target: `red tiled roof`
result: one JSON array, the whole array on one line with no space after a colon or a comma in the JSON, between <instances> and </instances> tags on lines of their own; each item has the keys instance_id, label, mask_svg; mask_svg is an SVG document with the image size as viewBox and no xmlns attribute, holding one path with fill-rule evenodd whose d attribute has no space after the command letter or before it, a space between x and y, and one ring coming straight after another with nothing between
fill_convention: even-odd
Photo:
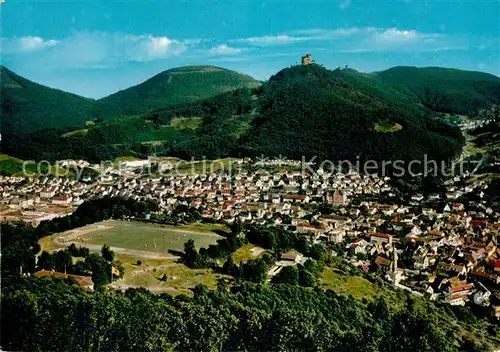
<instances>
[{"instance_id":1,"label":"red tiled roof","mask_svg":"<svg viewBox=\"0 0 500 352\"><path fill-rule=\"evenodd\" d=\"M66 196L55 196L57 197L53 197L52 200L62 201L66 201L70 198Z\"/></svg>"},{"instance_id":2,"label":"red tiled roof","mask_svg":"<svg viewBox=\"0 0 500 352\"><path fill-rule=\"evenodd\" d=\"M284 260L288 260L295 261L297 257L297 254L295 253L283 253L282 255L281 253L280 259Z\"/></svg>"},{"instance_id":3,"label":"red tiled roof","mask_svg":"<svg viewBox=\"0 0 500 352\"><path fill-rule=\"evenodd\" d=\"M33 274L36 277L54 277L58 278L65 279L71 278L77 281L79 285L86 287L93 286L94 284L91 278L92 277L76 275L62 273L54 271L42 270L41 270Z\"/></svg>"},{"instance_id":4,"label":"red tiled roof","mask_svg":"<svg viewBox=\"0 0 500 352\"><path fill-rule=\"evenodd\" d=\"M380 256L377 256L375 263L379 265L390 266L392 263L393 262L389 260Z\"/></svg>"},{"instance_id":5,"label":"red tiled roof","mask_svg":"<svg viewBox=\"0 0 500 352\"><path fill-rule=\"evenodd\" d=\"M490 274L485 272L479 271L471 271L470 274L472 276L476 276L485 278L490 279L495 281L498 277L498 276L494 274Z\"/></svg>"},{"instance_id":6,"label":"red tiled roof","mask_svg":"<svg viewBox=\"0 0 500 352\"><path fill-rule=\"evenodd\" d=\"M484 220L472 220L470 223L471 226L473 226L486 227L488 224L488 222Z\"/></svg>"},{"instance_id":7,"label":"red tiled roof","mask_svg":"<svg viewBox=\"0 0 500 352\"><path fill-rule=\"evenodd\" d=\"M473 286L472 284L462 284L464 285L460 285L452 286L451 289L451 294L457 293L470 290Z\"/></svg>"},{"instance_id":8,"label":"red tiled roof","mask_svg":"<svg viewBox=\"0 0 500 352\"><path fill-rule=\"evenodd\" d=\"M294 194L286 194L284 197L284 199L288 199L303 200L306 198L306 195Z\"/></svg>"},{"instance_id":9,"label":"red tiled roof","mask_svg":"<svg viewBox=\"0 0 500 352\"><path fill-rule=\"evenodd\" d=\"M427 234L433 236L440 237L444 236L444 232L442 231L435 230L431 231L428 231Z\"/></svg>"},{"instance_id":10,"label":"red tiled roof","mask_svg":"<svg viewBox=\"0 0 500 352\"><path fill-rule=\"evenodd\" d=\"M488 265L493 267L496 268L500 268L500 259L489 259L488 261Z\"/></svg>"}]
</instances>

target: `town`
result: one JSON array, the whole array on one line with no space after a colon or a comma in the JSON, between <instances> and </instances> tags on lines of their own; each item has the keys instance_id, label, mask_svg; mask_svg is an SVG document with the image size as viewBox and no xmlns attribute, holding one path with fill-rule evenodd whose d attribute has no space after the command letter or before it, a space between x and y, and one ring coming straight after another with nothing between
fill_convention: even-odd
<instances>
[{"instance_id":1,"label":"town","mask_svg":"<svg viewBox=\"0 0 500 352\"><path fill-rule=\"evenodd\" d=\"M493 315L500 319L500 250L497 246L500 226L500 214L483 201L469 203L468 207L456 200L467 194L477 194L482 197L489 184L480 178L468 183L459 176L446 180L446 193L415 194L405 203L398 204L385 201L396 196L389 177L382 178L375 175L363 175L357 172L331 173L319 169L314 173L305 173L298 168L299 162L272 160L265 160L255 163L249 159L237 161L237 172L215 171L208 173L170 173L159 175L141 172L150 164L150 160L122 162L117 168L86 165L99 171L99 177L85 177L80 181L69 178L0 176L1 208L1 221L21 221L36 227L43 221L69 215L84 201L108 196L155 201L159 206L159 211L147 215L145 220L158 221L173 214L180 206L198 213L201 221L229 224L238 223L282 228L300 234L330 250L332 255L366 272L375 272L396 289L455 305L475 304L490 309ZM270 277L277 274L283 266L296 264L305 260L300 253L285 253L269 272ZM434 204L445 204L441 208Z\"/></svg>"}]
</instances>

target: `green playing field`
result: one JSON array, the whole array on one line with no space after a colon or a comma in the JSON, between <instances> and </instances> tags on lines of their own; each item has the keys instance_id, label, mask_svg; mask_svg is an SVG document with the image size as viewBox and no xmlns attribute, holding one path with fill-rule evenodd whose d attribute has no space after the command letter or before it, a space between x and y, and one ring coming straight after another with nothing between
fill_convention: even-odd
<instances>
[{"instance_id":1,"label":"green playing field","mask_svg":"<svg viewBox=\"0 0 500 352\"><path fill-rule=\"evenodd\" d=\"M161 253L166 254L170 250L182 251L185 242L192 238L197 248L207 247L223 237L212 231L226 229L220 225L204 225L206 224L173 227L175 226L152 225L143 223L126 221L117 221L113 220L91 225L71 231L71 235L75 241L83 244L102 245L106 244L111 247L115 247Z\"/></svg>"}]
</instances>

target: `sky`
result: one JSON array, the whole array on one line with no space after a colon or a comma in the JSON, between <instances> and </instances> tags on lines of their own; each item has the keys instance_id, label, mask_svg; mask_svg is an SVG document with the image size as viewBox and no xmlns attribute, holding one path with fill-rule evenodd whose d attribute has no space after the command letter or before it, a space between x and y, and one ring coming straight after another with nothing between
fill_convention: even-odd
<instances>
[{"instance_id":1,"label":"sky","mask_svg":"<svg viewBox=\"0 0 500 352\"><path fill-rule=\"evenodd\" d=\"M316 61L328 68L349 67L365 72L384 70L393 66L441 66L488 72L500 76L500 0L449 1L413 0L266 0L194 0L188 1L66 0L62 1L36 0L4 0L0 5L0 56L1 64L20 75L38 83L88 97L100 98L139 83L166 69L189 65L215 65L249 74L260 80L265 80L281 69L297 63L303 54L310 53Z\"/></svg>"}]
</instances>

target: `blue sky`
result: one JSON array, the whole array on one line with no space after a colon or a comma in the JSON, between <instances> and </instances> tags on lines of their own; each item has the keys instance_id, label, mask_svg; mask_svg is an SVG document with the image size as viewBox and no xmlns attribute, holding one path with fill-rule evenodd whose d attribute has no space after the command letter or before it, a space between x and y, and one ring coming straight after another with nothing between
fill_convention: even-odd
<instances>
[{"instance_id":1,"label":"blue sky","mask_svg":"<svg viewBox=\"0 0 500 352\"><path fill-rule=\"evenodd\" d=\"M258 79L265 79L282 68L296 63L302 53L311 53L316 61L330 68L347 65L364 72L382 70L397 65L453 67L487 72L500 75L500 0L449 1L399 0L336 0L314 1L247 0L219 1L212 0L172 1L81 0L49 1L6 0L0 4L1 22L1 56L2 64L19 74L36 82L92 98L98 98L139 83L168 68L197 64L217 65L249 74Z\"/></svg>"}]
</instances>

